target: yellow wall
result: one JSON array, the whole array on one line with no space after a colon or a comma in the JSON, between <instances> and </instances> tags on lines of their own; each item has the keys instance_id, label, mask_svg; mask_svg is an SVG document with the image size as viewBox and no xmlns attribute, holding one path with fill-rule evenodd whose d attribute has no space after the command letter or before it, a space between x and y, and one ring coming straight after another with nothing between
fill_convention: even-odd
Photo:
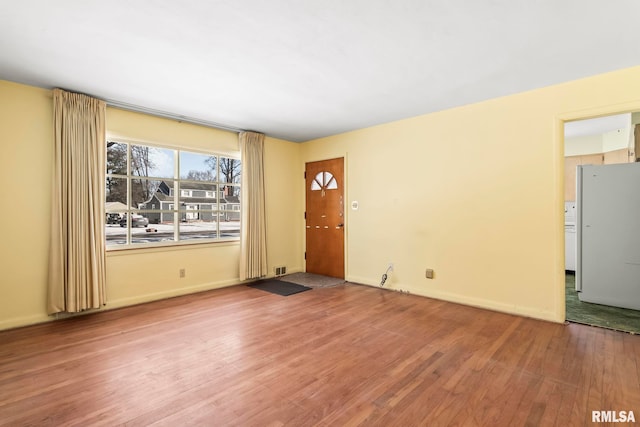
<instances>
[{"instance_id":1,"label":"yellow wall","mask_svg":"<svg viewBox=\"0 0 640 427\"><path fill-rule=\"evenodd\" d=\"M0 225L2 229L2 242L0 246L0 329L26 324L45 319L46 289L51 199L50 182L52 174L53 132L52 126L53 118L52 101L50 91L27 87L0 80L0 143L2 147L0 158Z\"/></svg>"},{"instance_id":2,"label":"yellow wall","mask_svg":"<svg viewBox=\"0 0 640 427\"><path fill-rule=\"evenodd\" d=\"M411 293L554 321L564 321L563 149L563 121L636 110L640 107L640 66L581 80L325 138L304 143L302 162L345 156L347 167L346 206L357 199L359 211L349 210L347 218L347 280L377 286L390 261L396 266L385 287L405 290ZM425 279L425 268L435 269L435 280Z\"/></svg>"},{"instance_id":3,"label":"yellow wall","mask_svg":"<svg viewBox=\"0 0 640 427\"><path fill-rule=\"evenodd\" d=\"M346 279L376 286L390 261L396 265L386 287L462 303L556 321L564 321L563 121L640 110L640 66L594 77L312 141L302 145L266 138L266 170L269 268L285 264L292 271L302 271L304 190L302 176L303 162L346 156L346 199L360 201L359 211L346 211ZM0 223L5 225L0 253L0 329L47 320L45 309L52 145L51 92L0 80L0 138L4 149L0 161ZM109 308L237 283L238 244L222 244L109 252L107 260ZM238 150L234 134L109 108L107 125L111 134L193 149ZM436 270L433 281L423 278L426 267ZM177 278L180 267L188 270L186 279Z\"/></svg>"},{"instance_id":4,"label":"yellow wall","mask_svg":"<svg viewBox=\"0 0 640 427\"><path fill-rule=\"evenodd\" d=\"M0 259L2 278L0 282L0 329L49 320L45 312L47 265L49 234L50 182L52 159L52 103L50 91L12 83L0 80L0 137L4 150L0 163L0 192L3 207L0 211L0 223L5 224ZM239 245L236 241L216 244L203 244L174 247L107 251L107 309L239 283L238 265ZM265 178L267 205L268 261L271 276L275 266L286 265L291 272L303 270L303 257L300 248L302 221L301 179L295 173L295 166L300 164L300 145L267 137L265 144ZM178 148L210 150L226 153L238 152L237 134L116 109L108 108L107 113L108 134L138 141L153 142ZM180 268L186 269L186 278L179 279Z\"/></svg>"}]
</instances>

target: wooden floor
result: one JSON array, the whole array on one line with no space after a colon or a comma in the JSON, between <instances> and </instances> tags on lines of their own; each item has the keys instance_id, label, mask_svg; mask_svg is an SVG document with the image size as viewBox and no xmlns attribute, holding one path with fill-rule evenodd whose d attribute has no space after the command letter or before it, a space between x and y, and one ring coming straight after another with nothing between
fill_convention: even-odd
<instances>
[{"instance_id":1,"label":"wooden floor","mask_svg":"<svg viewBox=\"0 0 640 427\"><path fill-rule=\"evenodd\" d=\"M174 426L197 425L224 426L454 426L575 426L591 425L591 410L633 411L640 419L640 336L580 325L561 325L517 317L364 286L342 285L332 288L316 289L287 297L239 286L0 333L0 425L81 425Z\"/></svg>"}]
</instances>

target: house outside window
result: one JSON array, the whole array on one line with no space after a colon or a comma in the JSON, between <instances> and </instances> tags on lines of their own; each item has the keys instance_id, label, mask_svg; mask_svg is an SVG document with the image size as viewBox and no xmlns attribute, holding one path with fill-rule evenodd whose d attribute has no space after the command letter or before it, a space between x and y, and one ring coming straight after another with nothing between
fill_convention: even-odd
<instances>
[{"instance_id":1,"label":"house outside window","mask_svg":"<svg viewBox=\"0 0 640 427\"><path fill-rule=\"evenodd\" d=\"M240 185L241 163L239 159L214 153L201 153L162 147L129 143L125 141L108 141L107 146L106 210L108 214L117 214L122 220L106 223L106 242L107 248L181 244L192 242L212 242L226 240L238 240L240 232ZM209 196L218 193L227 195L217 199Z\"/></svg>"}]
</instances>

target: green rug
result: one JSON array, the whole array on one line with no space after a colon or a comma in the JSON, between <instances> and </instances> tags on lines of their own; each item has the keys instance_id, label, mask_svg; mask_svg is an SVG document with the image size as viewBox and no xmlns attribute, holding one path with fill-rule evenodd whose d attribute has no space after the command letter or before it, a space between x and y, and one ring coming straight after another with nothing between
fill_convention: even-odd
<instances>
[{"instance_id":1,"label":"green rug","mask_svg":"<svg viewBox=\"0 0 640 427\"><path fill-rule=\"evenodd\" d=\"M583 302L579 300L578 294L575 290L575 278L574 274L566 274L565 284L566 286L566 320L572 322L590 325L627 332L634 334L640 334L640 311Z\"/></svg>"}]
</instances>

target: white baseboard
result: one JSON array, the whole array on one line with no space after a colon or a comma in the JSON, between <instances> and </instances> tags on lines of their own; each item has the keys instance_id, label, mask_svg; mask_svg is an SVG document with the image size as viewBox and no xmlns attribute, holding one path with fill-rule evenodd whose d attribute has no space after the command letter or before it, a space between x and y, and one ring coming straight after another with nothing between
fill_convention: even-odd
<instances>
[{"instance_id":1,"label":"white baseboard","mask_svg":"<svg viewBox=\"0 0 640 427\"><path fill-rule=\"evenodd\" d=\"M470 297L446 292L429 291L416 292L412 289L395 283L391 286L380 287L379 283L367 278L353 276L349 276L345 280L352 283L365 285L391 291L409 290L411 294L501 312L558 323L563 323L564 319L559 319L556 313L548 311L543 311L529 307L517 306L502 303L486 299ZM119 308L154 301L236 285L241 283L238 278L227 280L174 289L166 291L107 301L107 305L99 311ZM45 312L38 314L11 318L0 321L0 330L4 330L57 320L55 316L49 316ZM292 269L289 274L302 272L302 269ZM89 314L89 311L81 314ZM268 275L272 278L276 276Z\"/></svg>"},{"instance_id":2,"label":"white baseboard","mask_svg":"<svg viewBox=\"0 0 640 427\"><path fill-rule=\"evenodd\" d=\"M138 304L170 298L200 292L231 286L241 283L238 277L228 280L220 281L173 289L156 293L148 294L125 298L115 299L109 299L104 309L108 309L119 308Z\"/></svg>"},{"instance_id":3,"label":"white baseboard","mask_svg":"<svg viewBox=\"0 0 640 427\"><path fill-rule=\"evenodd\" d=\"M377 283L370 279L351 276L346 280L350 282L379 288L391 291L396 291L407 290L410 294L466 305L484 309L506 313L558 323L563 323L565 319L560 319L556 313L549 311L543 311L530 307L511 305L487 299L471 297L452 293L436 291L423 291L417 292L412 288L395 283L391 286L386 285L382 287Z\"/></svg>"},{"instance_id":4,"label":"white baseboard","mask_svg":"<svg viewBox=\"0 0 640 427\"><path fill-rule=\"evenodd\" d=\"M37 314L38 315L24 316L11 318L0 321L0 331L5 330L47 322L55 320L55 317L49 316L45 313Z\"/></svg>"},{"instance_id":5,"label":"white baseboard","mask_svg":"<svg viewBox=\"0 0 640 427\"><path fill-rule=\"evenodd\" d=\"M40 314L11 318L0 321L0 330L4 330L53 321L62 318L72 317L94 313L107 310L125 307L143 303L155 301L210 290L236 285L240 283L240 279L235 279L213 282L186 287L173 289L166 291L149 294L139 295L132 297L117 299L108 299L106 305L100 309L92 310L88 310L80 313L66 314L61 314L49 316L44 312Z\"/></svg>"}]
</instances>

